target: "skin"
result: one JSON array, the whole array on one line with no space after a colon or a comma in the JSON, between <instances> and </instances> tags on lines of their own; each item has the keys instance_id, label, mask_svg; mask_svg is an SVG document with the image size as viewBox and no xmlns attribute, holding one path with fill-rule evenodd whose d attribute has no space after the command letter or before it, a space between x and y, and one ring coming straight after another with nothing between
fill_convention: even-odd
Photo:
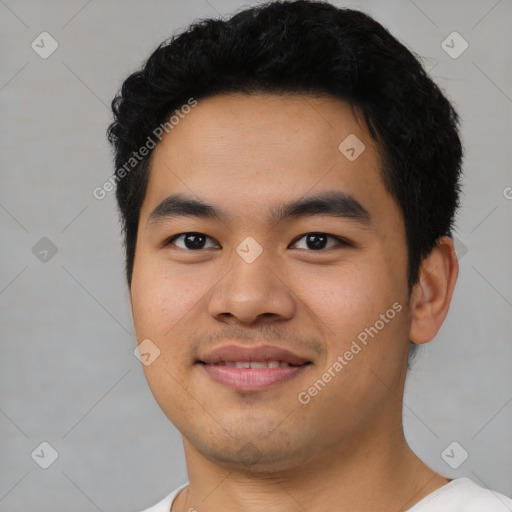
<instances>
[{"instance_id":1,"label":"skin","mask_svg":"<svg viewBox=\"0 0 512 512\"><path fill-rule=\"evenodd\" d=\"M357 113L347 103L331 97L228 94L204 99L164 137L152 154L147 193L141 209L131 289L132 310L138 344L148 337L159 348L160 356L143 370L154 396L166 415L182 434L190 484L177 497L171 512L195 509L200 512L225 511L402 511L449 481L423 464L408 447L402 429L402 399L407 368L409 342L426 343L434 337L447 314L459 267L451 238L443 237L422 264L420 278L409 297L407 285L407 251L404 222L398 205L384 186L378 149ZM237 340L244 345L268 343L291 349L313 362L299 376L260 392L240 392L212 380L196 360L208 350ZM351 219L317 215L269 224L267 214L279 204L331 190L349 193L369 211L372 220L369 226ZM325 373L365 328L371 327L397 301L403 309L306 405L296 398ZM151 213L161 201L175 192L227 211L232 218L223 221L186 217L147 222ZM349 240L349 246L332 239L327 249L315 250L300 237L316 231ZM337 148L349 134L355 134L365 145L365 151L351 162ZM171 236L194 231L210 236L204 249L187 249L182 238L166 244ZM250 235L264 250L250 265L235 250Z\"/></svg>"}]
</instances>

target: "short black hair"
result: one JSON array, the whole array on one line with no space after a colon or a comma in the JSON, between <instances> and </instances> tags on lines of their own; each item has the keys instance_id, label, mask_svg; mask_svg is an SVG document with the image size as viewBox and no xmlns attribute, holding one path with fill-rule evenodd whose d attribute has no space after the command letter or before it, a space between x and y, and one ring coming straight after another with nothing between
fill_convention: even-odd
<instances>
[{"instance_id":1,"label":"short black hair","mask_svg":"<svg viewBox=\"0 0 512 512\"><path fill-rule=\"evenodd\" d=\"M129 76L112 102L114 120L106 133L115 151L116 196L121 218L126 254L126 277L130 287L140 212L147 188L151 151L133 161L133 169L127 169L126 164L140 148L146 145L157 127L165 122L170 114L193 98L197 101L208 96L235 92L251 94L262 93L328 95L348 102L362 113L371 137L376 141L381 158L383 181L403 213L408 251L407 279L410 291L418 279L421 260L430 253L441 236L451 236L455 213L459 205L462 146L458 133L459 117L450 102L428 76L418 58L369 15L356 10L336 7L326 1L274 1L241 11L228 19L205 19L195 22L185 31L160 44L140 69Z\"/></svg>"}]
</instances>

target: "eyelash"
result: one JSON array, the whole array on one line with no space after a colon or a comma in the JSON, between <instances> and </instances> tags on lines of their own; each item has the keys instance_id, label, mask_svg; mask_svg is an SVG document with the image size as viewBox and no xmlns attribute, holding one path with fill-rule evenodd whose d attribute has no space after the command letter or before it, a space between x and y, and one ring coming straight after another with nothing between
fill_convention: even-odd
<instances>
[{"instance_id":1,"label":"eyelash","mask_svg":"<svg viewBox=\"0 0 512 512\"><path fill-rule=\"evenodd\" d=\"M338 242L338 247L349 247L354 245L348 241L338 236L327 234L329 233L318 232L309 232L299 236L294 239L290 244L296 244L300 240L309 235L320 235L325 236ZM173 236L169 238L164 242L164 246L173 245L174 241L184 236L189 235L194 235L203 236L210 240L214 240L213 238L208 236L203 233L197 232L185 232ZM307 252L322 252L337 247L328 247L315 250L311 249L307 249ZM191 249L178 247L178 249L188 252L199 252L205 249L204 248L196 249Z\"/></svg>"}]
</instances>

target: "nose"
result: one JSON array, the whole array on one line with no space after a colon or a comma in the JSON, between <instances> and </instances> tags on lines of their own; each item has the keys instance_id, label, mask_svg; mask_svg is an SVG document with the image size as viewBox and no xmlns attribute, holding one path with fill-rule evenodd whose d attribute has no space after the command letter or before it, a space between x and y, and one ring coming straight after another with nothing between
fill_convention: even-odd
<instances>
[{"instance_id":1,"label":"nose","mask_svg":"<svg viewBox=\"0 0 512 512\"><path fill-rule=\"evenodd\" d=\"M279 268L264 251L257 259L249 263L235 253L232 258L231 268L225 276L217 284L210 295L208 307L209 314L218 320L228 323L238 322L245 324L254 324L260 322L287 320L294 316L296 309L296 302L288 282L279 275Z\"/></svg>"}]
</instances>

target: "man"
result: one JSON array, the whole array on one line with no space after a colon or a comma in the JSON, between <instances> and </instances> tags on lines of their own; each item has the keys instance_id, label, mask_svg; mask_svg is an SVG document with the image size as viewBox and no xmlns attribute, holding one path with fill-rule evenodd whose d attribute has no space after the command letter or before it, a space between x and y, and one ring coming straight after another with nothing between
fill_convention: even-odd
<instances>
[{"instance_id":1,"label":"man","mask_svg":"<svg viewBox=\"0 0 512 512\"><path fill-rule=\"evenodd\" d=\"M160 407L182 434L189 480L148 511L280 511L415 511L512 511L512 501L465 478L451 480L427 467L409 448L403 434L401 406L410 348L432 340L446 317L459 269L450 232L458 205L462 154L456 112L411 53L368 15L321 2L274 2L241 12L227 21L204 20L158 48L139 71L127 78L113 104L115 119L108 133L115 150L117 195L126 243L126 268L136 334L147 380Z\"/></svg>"}]
</instances>

